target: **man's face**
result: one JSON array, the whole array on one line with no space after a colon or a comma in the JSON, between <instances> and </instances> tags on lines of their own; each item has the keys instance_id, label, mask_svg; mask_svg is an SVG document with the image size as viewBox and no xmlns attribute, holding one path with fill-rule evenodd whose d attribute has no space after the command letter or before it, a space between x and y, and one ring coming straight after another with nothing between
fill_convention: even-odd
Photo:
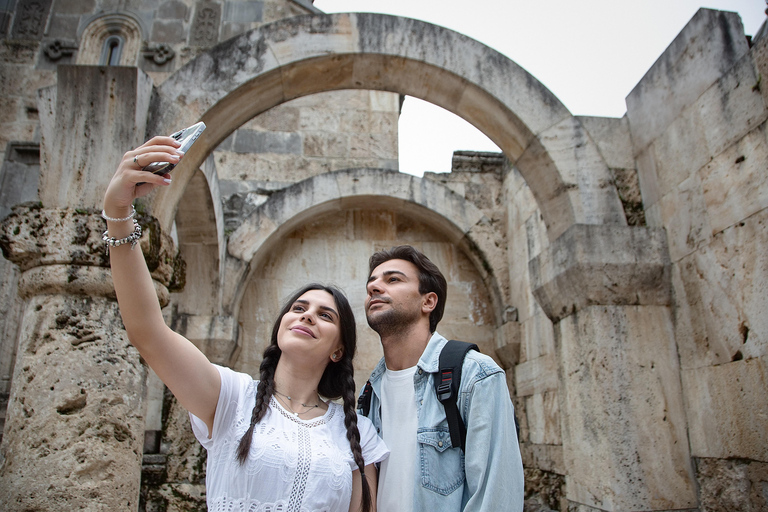
<instances>
[{"instance_id":1,"label":"man's face","mask_svg":"<svg viewBox=\"0 0 768 512\"><path fill-rule=\"evenodd\" d=\"M385 262L375 268L368 279L365 306L366 315L369 326L381 335L401 330L406 326L416 322L422 317L422 310L423 296L419 292L418 269L414 264L404 260L394 259Z\"/></svg>"}]
</instances>

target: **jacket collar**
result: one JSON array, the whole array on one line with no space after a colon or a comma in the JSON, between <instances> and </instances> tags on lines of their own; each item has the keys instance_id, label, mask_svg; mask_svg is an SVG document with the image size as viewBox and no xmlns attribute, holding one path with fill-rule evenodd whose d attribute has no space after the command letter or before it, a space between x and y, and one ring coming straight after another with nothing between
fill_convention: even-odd
<instances>
[{"instance_id":1,"label":"jacket collar","mask_svg":"<svg viewBox=\"0 0 768 512\"><path fill-rule=\"evenodd\" d=\"M435 331L431 337L417 364L417 366L426 372L431 373L436 373L439 369L439 357L442 350L448 340ZM368 379L372 382L378 381L386 370L386 366L384 358L382 357Z\"/></svg>"},{"instance_id":2,"label":"jacket collar","mask_svg":"<svg viewBox=\"0 0 768 512\"><path fill-rule=\"evenodd\" d=\"M422 355L417 363L418 367L429 373L436 373L439 369L439 357L442 350L448 340L435 331L431 337Z\"/></svg>"}]
</instances>

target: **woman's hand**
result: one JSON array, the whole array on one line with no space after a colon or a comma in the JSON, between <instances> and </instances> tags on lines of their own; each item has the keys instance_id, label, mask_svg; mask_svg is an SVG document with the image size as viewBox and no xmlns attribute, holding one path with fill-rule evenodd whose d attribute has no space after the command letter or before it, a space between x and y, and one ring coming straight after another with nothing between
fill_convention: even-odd
<instances>
[{"instance_id":1,"label":"woman's hand","mask_svg":"<svg viewBox=\"0 0 768 512\"><path fill-rule=\"evenodd\" d=\"M170 174L158 175L141 169L153 162L168 162L177 165L184 154L177 150L181 146L174 138L166 136L156 136L137 148L125 153L107 189L104 200L104 210L108 216L120 218L127 216L130 212L134 199L144 196L157 186L166 186L171 184Z\"/></svg>"}]
</instances>

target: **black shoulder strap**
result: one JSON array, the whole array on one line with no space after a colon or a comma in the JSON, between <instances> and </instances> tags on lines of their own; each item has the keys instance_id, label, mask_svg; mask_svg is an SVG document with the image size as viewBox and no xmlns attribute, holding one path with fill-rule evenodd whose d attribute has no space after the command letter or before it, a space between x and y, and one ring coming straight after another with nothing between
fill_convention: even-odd
<instances>
[{"instance_id":1,"label":"black shoulder strap","mask_svg":"<svg viewBox=\"0 0 768 512\"><path fill-rule=\"evenodd\" d=\"M371 400L372 390L372 386L369 379L366 383L364 388L358 399L357 408L361 411L363 416L368 416L370 411Z\"/></svg>"},{"instance_id":2,"label":"black shoulder strap","mask_svg":"<svg viewBox=\"0 0 768 512\"><path fill-rule=\"evenodd\" d=\"M452 446L459 447L464 451L466 438L466 429L458 410L457 402L464 357L469 350L479 350L476 344L454 340L450 340L442 349L439 359L439 371L434 383L438 399L443 405L445 410L450 433Z\"/></svg>"}]
</instances>

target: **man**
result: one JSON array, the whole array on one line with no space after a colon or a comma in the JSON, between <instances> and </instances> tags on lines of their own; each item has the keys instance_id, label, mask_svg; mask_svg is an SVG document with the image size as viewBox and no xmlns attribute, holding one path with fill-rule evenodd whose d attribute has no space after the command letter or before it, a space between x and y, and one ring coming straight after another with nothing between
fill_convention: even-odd
<instances>
[{"instance_id":1,"label":"man","mask_svg":"<svg viewBox=\"0 0 768 512\"><path fill-rule=\"evenodd\" d=\"M524 478L511 401L504 372L492 359L475 351L468 352L463 362L458 408L466 426L466 450L452 446L443 405L438 400L434 386L440 353L447 340L435 331L446 304L447 284L440 270L423 254L411 246L400 246L371 255L365 307L368 324L380 335L384 356L369 378L372 389L369 416L391 451L390 457L381 464L377 500L379 512L462 511L523 511Z\"/></svg>"}]
</instances>

